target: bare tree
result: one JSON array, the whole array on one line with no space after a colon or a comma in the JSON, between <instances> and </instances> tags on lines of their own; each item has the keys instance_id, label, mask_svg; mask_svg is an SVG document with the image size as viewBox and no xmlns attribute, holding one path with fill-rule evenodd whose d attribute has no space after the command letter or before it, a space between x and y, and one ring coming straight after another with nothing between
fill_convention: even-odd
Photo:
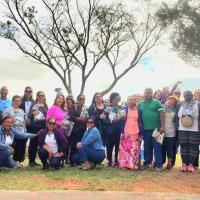
<instances>
[{"instance_id":1,"label":"bare tree","mask_svg":"<svg viewBox=\"0 0 200 200\"><path fill-rule=\"evenodd\" d=\"M158 24L148 10L144 18L144 22L142 22L124 8L122 4L103 5L97 0L85 0L83 5L80 0L41 0L41 5L45 10L36 8L36 6L30 6L32 2L29 0L4 0L7 11L4 22L1 22L0 36L6 39L13 41L24 54L54 71L60 79L65 87L68 93L72 95L72 79L73 71L78 69L81 73L81 77L77 78L80 82L80 93L84 92L85 86L87 81L101 61L105 60L109 63L108 67L111 67L113 75L113 80L108 88L101 93L105 94L112 90L118 81L133 68L135 67L142 58L156 43L160 37L162 28ZM129 42L134 50L133 59L128 67L124 68L122 72L117 72L118 65L122 58L122 51Z\"/></svg>"}]
</instances>

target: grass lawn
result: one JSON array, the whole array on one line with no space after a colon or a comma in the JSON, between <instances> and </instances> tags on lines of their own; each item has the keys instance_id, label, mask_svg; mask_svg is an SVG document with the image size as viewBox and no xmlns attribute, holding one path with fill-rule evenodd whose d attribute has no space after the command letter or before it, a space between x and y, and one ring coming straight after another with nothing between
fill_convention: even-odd
<instances>
[{"instance_id":1,"label":"grass lawn","mask_svg":"<svg viewBox=\"0 0 200 200\"><path fill-rule=\"evenodd\" d=\"M66 167L63 169L56 171L41 171L41 167L33 168L25 167L21 169L17 169L7 170L0 172L0 189L17 190L79 190L102 191L121 191L144 192L167 192L171 193L175 192L182 193L187 193L191 194L193 193L200 194L200 173L199 171L193 174L189 173L180 173L180 158L178 158L177 167L170 171L164 170L161 172L154 171L153 169L150 169L142 171L132 171L124 169L113 168L109 168L105 166L98 166L95 170L89 171L83 171L77 167L76 168Z\"/></svg>"}]
</instances>

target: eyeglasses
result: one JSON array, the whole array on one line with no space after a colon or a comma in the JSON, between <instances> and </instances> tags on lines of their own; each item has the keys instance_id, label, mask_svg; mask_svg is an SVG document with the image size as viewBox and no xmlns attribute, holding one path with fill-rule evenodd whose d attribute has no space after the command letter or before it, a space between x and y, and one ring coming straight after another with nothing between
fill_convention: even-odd
<instances>
[{"instance_id":1,"label":"eyeglasses","mask_svg":"<svg viewBox=\"0 0 200 200\"><path fill-rule=\"evenodd\" d=\"M47 124L52 125L53 125L53 126L57 123L53 122L50 122Z\"/></svg>"},{"instance_id":2,"label":"eyeglasses","mask_svg":"<svg viewBox=\"0 0 200 200\"><path fill-rule=\"evenodd\" d=\"M27 93L32 93L32 91L24 91Z\"/></svg>"},{"instance_id":3,"label":"eyeglasses","mask_svg":"<svg viewBox=\"0 0 200 200\"><path fill-rule=\"evenodd\" d=\"M92 121L87 121L87 124L94 124L94 122Z\"/></svg>"}]
</instances>

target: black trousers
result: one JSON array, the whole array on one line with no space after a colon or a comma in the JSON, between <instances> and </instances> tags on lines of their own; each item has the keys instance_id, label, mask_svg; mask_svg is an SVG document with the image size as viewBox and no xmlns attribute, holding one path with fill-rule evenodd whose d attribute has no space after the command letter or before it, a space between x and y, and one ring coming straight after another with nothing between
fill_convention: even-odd
<instances>
[{"instance_id":1,"label":"black trousers","mask_svg":"<svg viewBox=\"0 0 200 200\"><path fill-rule=\"evenodd\" d=\"M85 131L85 129L79 129L77 126L72 132L72 133L69 139L70 143L69 141L70 144L69 145L70 149L69 147L69 159L71 164L73 164L73 159L72 161L73 154L74 156L77 152L78 154L78 151L76 147L77 143L81 141Z\"/></svg>"},{"instance_id":2,"label":"black trousers","mask_svg":"<svg viewBox=\"0 0 200 200\"><path fill-rule=\"evenodd\" d=\"M27 140L25 139L15 139L14 142L14 152L13 159L16 161L23 162L25 160L26 146Z\"/></svg>"},{"instance_id":3,"label":"black trousers","mask_svg":"<svg viewBox=\"0 0 200 200\"><path fill-rule=\"evenodd\" d=\"M162 147L162 151L163 165L166 161L166 157L172 159L172 163L170 164L174 165L175 164L176 152L176 139L177 141L176 137L165 137L163 143Z\"/></svg>"},{"instance_id":4,"label":"black trousers","mask_svg":"<svg viewBox=\"0 0 200 200\"><path fill-rule=\"evenodd\" d=\"M114 129L112 132L112 134L106 136L106 143L107 157L108 161L112 161L112 156L113 150L115 147L115 162L119 161L118 160L118 156L119 150L120 139L121 131L118 129Z\"/></svg>"},{"instance_id":5,"label":"black trousers","mask_svg":"<svg viewBox=\"0 0 200 200\"><path fill-rule=\"evenodd\" d=\"M29 163L31 163L35 162L36 157L38 150L38 137L34 138L31 138L30 141L29 147L28 149ZM34 134L35 134L42 128L36 128L34 127L31 132Z\"/></svg>"},{"instance_id":6,"label":"black trousers","mask_svg":"<svg viewBox=\"0 0 200 200\"><path fill-rule=\"evenodd\" d=\"M38 155L42 163L43 164L47 164L48 162L49 154L45 149L41 148L40 150L39 148ZM53 157L49 160L49 164L51 168L52 167L56 169L60 168L61 164L61 159L63 158L59 157Z\"/></svg>"}]
</instances>

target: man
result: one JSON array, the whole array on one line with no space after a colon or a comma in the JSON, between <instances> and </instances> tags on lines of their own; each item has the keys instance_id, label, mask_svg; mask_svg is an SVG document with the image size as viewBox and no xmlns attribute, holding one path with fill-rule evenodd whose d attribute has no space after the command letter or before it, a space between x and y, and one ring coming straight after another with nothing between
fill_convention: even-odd
<instances>
[{"instance_id":1,"label":"man","mask_svg":"<svg viewBox=\"0 0 200 200\"><path fill-rule=\"evenodd\" d=\"M34 99L33 98L33 91L31 87L29 86L27 86L24 91L24 96L22 97L22 101L20 107L23 111L24 109L25 115L26 113L25 117L26 121L28 119L28 115L30 108L33 103L35 103Z\"/></svg>"},{"instance_id":2,"label":"man","mask_svg":"<svg viewBox=\"0 0 200 200\"><path fill-rule=\"evenodd\" d=\"M160 102L156 99L153 98L153 90L150 88L146 88L144 92L144 98L138 106L139 106L139 108L142 112L142 119L144 130L143 129L144 148L144 168L148 168L152 161L153 157L153 152L154 150L155 160L154 167L159 171L162 167L162 148L161 144L158 143L155 138L152 137L152 134L155 129L158 129L162 134L164 131L164 115L163 111L164 111L163 107Z\"/></svg>"},{"instance_id":3,"label":"man","mask_svg":"<svg viewBox=\"0 0 200 200\"><path fill-rule=\"evenodd\" d=\"M5 167L12 168L16 166L16 162L13 160L12 156L14 152L12 146L14 139L14 138L21 139L27 139L31 138L36 137L39 135L37 134L23 133L19 132L15 129L12 126L14 121L13 120L10 116L7 116L2 119L2 124L0 127L0 167Z\"/></svg>"},{"instance_id":4,"label":"man","mask_svg":"<svg viewBox=\"0 0 200 200\"><path fill-rule=\"evenodd\" d=\"M7 98L8 92L8 88L6 86L2 86L4 87L1 87L0 92L0 125L2 120L2 115L4 111L8 108L12 106L12 102L11 100Z\"/></svg>"}]
</instances>

